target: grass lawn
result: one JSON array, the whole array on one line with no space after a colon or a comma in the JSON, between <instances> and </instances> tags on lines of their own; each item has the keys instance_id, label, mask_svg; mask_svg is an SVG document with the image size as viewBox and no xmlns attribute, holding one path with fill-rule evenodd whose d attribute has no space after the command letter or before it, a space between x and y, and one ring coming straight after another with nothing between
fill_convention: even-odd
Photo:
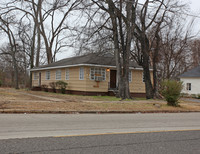
<instances>
[{"instance_id":1,"label":"grass lawn","mask_svg":"<svg viewBox=\"0 0 200 154\"><path fill-rule=\"evenodd\" d=\"M47 92L37 91L17 90L9 88L0 88L0 111L27 111L25 112L32 111L71 111L75 112L82 111L97 111L101 112L116 111L132 111L141 112L150 111L154 112L155 111L163 112L170 111L168 112L179 111L200 111L200 103L194 102L180 101L180 107L173 107L167 106L167 103L163 100L147 100L143 98L135 98L132 100L126 100L120 101L120 99L115 97L107 96L89 96L71 95L55 93L51 93Z\"/></svg>"}]
</instances>

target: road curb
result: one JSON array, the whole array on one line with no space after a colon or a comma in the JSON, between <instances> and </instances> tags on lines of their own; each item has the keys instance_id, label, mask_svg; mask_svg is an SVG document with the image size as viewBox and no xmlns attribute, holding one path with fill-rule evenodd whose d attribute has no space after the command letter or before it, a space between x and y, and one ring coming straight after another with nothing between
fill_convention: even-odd
<instances>
[{"instance_id":1,"label":"road curb","mask_svg":"<svg viewBox=\"0 0 200 154\"><path fill-rule=\"evenodd\" d=\"M141 114L148 113L187 113L196 112L200 112L200 111L172 111L168 110L156 111L151 110L143 111L55 111L39 110L0 110L0 114L27 114L25 113L30 114L136 114L143 113Z\"/></svg>"}]
</instances>

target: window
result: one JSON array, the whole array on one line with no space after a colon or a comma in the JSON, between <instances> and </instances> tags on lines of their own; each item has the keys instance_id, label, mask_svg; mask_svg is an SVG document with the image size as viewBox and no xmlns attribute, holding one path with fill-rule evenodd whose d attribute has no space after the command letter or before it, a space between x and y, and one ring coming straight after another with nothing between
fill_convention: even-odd
<instances>
[{"instance_id":1,"label":"window","mask_svg":"<svg viewBox=\"0 0 200 154\"><path fill-rule=\"evenodd\" d=\"M130 82L132 82L132 71L129 71L129 77L128 75L129 81Z\"/></svg>"},{"instance_id":2,"label":"window","mask_svg":"<svg viewBox=\"0 0 200 154\"><path fill-rule=\"evenodd\" d=\"M186 85L186 89L190 91L191 91L191 83L187 83Z\"/></svg>"},{"instance_id":3,"label":"window","mask_svg":"<svg viewBox=\"0 0 200 154\"><path fill-rule=\"evenodd\" d=\"M144 71L142 74L142 81L145 82L145 80Z\"/></svg>"},{"instance_id":4,"label":"window","mask_svg":"<svg viewBox=\"0 0 200 154\"><path fill-rule=\"evenodd\" d=\"M50 71L46 71L46 80L50 80Z\"/></svg>"},{"instance_id":5,"label":"window","mask_svg":"<svg viewBox=\"0 0 200 154\"><path fill-rule=\"evenodd\" d=\"M104 68L91 68L90 71L90 80L95 80L95 76L99 76L103 78L101 79L105 81L106 79L106 72Z\"/></svg>"},{"instance_id":6,"label":"window","mask_svg":"<svg viewBox=\"0 0 200 154\"><path fill-rule=\"evenodd\" d=\"M56 80L61 80L61 70L56 70Z\"/></svg>"},{"instance_id":7,"label":"window","mask_svg":"<svg viewBox=\"0 0 200 154\"><path fill-rule=\"evenodd\" d=\"M66 69L66 73L65 76L66 74L65 79L68 80L69 80L69 69Z\"/></svg>"},{"instance_id":8,"label":"window","mask_svg":"<svg viewBox=\"0 0 200 154\"><path fill-rule=\"evenodd\" d=\"M79 80L84 80L84 69L85 68L81 67L79 73Z\"/></svg>"},{"instance_id":9,"label":"window","mask_svg":"<svg viewBox=\"0 0 200 154\"><path fill-rule=\"evenodd\" d=\"M34 72L34 80L37 80L38 78L38 73L36 72Z\"/></svg>"}]
</instances>

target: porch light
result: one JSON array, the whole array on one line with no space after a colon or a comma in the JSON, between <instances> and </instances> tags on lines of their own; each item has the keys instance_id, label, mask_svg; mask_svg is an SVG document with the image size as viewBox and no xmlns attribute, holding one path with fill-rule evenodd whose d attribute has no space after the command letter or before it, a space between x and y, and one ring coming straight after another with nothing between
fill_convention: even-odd
<instances>
[{"instance_id":1,"label":"porch light","mask_svg":"<svg viewBox=\"0 0 200 154\"><path fill-rule=\"evenodd\" d=\"M108 72L111 70L108 68L105 70Z\"/></svg>"}]
</instances>

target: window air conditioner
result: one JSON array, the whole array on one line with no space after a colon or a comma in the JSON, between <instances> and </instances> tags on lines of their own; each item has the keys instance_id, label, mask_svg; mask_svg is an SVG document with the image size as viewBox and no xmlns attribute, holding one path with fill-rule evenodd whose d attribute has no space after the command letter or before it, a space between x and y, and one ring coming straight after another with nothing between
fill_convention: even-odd
<instances>
[{"instance_id":1,"label":"window air conditioner","mask_svg":"<svg viewBox=\"0 0 200 154\"><path fill-rule=\"evenodd\" d=\"M101 76L95 76L95 81L103 81L103 77Z\"/></svg>"}]
</instances>

